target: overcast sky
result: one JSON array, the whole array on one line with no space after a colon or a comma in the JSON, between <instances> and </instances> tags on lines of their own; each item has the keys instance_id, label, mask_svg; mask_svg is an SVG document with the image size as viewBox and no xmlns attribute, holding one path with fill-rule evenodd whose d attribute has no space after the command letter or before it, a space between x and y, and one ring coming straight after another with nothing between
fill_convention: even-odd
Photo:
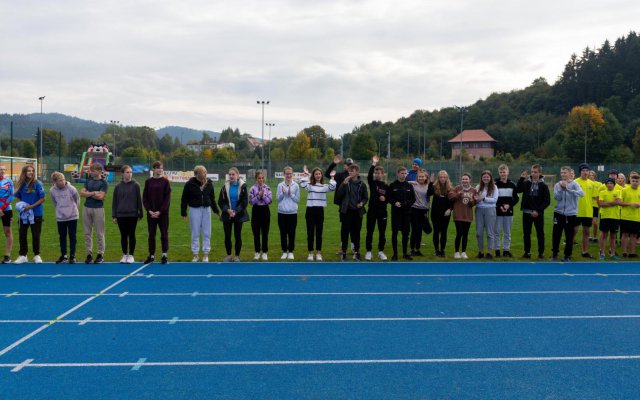
<instances>
[{"instance_id":1,"label":"overcast sky","mask_svg":"<svg viewBox=\"0 0 640 400\"><path fill-rule=\"evenodd\" d=\"M640 7L637 0L527 1L479 0L374 0L348 1L270 0L266 1L172 0L104 0L98 1L0 0L0 113L28 113L40 111L39 96L46 95L43 111L61 113L98 121L118 120L127 125L144 125L159 128L170 124L219 131L227 126L260 136L261 110L255 100L271 100L265 111L265 121L275 123L274 136L287 136L315 123L337 136L371 120L394 121L419 109L436 109L453 105L468 105L492 93L524 88L539 76L554 83L573 52L580 54L586 46L599 47L607 37L612 41L639 27Z\"/></svg>"}]
</instances>

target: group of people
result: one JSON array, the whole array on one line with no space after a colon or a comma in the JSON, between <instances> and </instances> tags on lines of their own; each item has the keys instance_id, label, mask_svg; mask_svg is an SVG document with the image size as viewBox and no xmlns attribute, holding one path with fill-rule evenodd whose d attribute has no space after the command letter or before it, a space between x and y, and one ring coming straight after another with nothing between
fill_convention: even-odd
<instances>
[{"instance_id":1,"label":"group of people","mask_svg":"<svg viewBox=\"0 0 640 400\"><path fill-rule=\"evenodd\" d=\"M559 180L551 191L544 180L541 166L537 164L522 172L517 182L510 181L508 165L499 165L497 178L488 170L481 172L479 184L473 186L471 174L462 174L459 185L453 185L447 172L443 170L430 177L419 158L413 160L411 170L401 167L396 170L396 179L388 185L378 157L373 156L366 183L360 178L360 167L351 160L336 156L327 169L314 168L310 173L306 166L298 184L291 167L284 168L284 180L278 184L274 197L263 171L255 173L255 182L249 189L236 167L231 168L216 201L214 186L204 166L195 166L193 176L183 187L180 209L181 215L190 225L192 262L208 262L211 249L212 214L218 215L223 225L225 252L224 261L239 261L242 247L242 225L250 219L254 242L254 260L268 260L271 205L275 196L282 260L294 260L300 190L307 190L305 218L307 235L308 261L322 261L323 227L328 192L335 191L334 204L338 206L342 260L346 260L349 247L355 260L373 260L373 232L378 231L377 258L383 261L388 259L385 253L388 212L390 207L392 260L420 258L423 234L432 234L435 257L445 257L448 227L452 218L455 226L454 259L468 259L467 250L469 231L474 218L478 251L477 258L511 257L511 235L515 206L520 202L523 230L524 258L531 258L531 233L536 230L538 259L545 258L545 212L554 196L551 260L570 261L574 240L582 227L581 253L584 258L593 258L588 249L589 241L599 241L599 259L618 259L617 242L619 229L622 257L636 258L635 248L640 230L640 174L631 171L628 182L623 174L612 170L604 183L599 183L587 164L580 164L577 179L571 167L562 167ZM164 176L162 163L157 161L152 164L152 176L145 181L143 190L133 178L131 166L122 166L122 179L115 187L112 198L112 222L118 225L121 237L122 263L134 263L137 223L146 214L148 230L148 255L144 263L155 262L156 232L160 231L162 264L168 262L171 186ZM51 200L55 208L61 254L56 263L75 263L77 227L81 197L85 199L82 210L86 263L103 263L105 251L105 226L104 203L108 188L101 164L90 165L88 178L79 192L58 171L52 174ZM11 228L13 198L18 213L20 249L16 264L28 262L27 232L31 230L34 263L41 263L40 246L45 191L32 165L23 168L14 189L13 181L5 176L7 167L0 165L0 211L6 239L4 263L9 263L13 240ZM361 257L361 229L366 214L365 256ZM564 233L565 245L562 258L559 247ZM97 250L94 257L93 232L97 238ZM343 164L343 171L336 171L338 164Z\"/></svg>"}]
</instances>

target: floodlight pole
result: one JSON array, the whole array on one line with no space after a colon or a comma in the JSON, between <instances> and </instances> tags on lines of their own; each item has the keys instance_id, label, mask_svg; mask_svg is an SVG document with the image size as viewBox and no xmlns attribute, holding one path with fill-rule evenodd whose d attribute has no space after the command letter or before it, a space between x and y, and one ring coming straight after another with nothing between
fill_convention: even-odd
<instances>
[{"instance_id":1,"label":"floodlight pole","mask_svg":"<svg viewBox=\"0 0 640 400\"><path fill-rule=\"evenodd\" d=\"M261 157L261 170L264 170L264 125L265 127L264 118L264 113L265 105L269 105L270 101L258 100L257 103L258 104L262 106L262 121L261 128L262 136Z\"/></svg>"}]
</instances>

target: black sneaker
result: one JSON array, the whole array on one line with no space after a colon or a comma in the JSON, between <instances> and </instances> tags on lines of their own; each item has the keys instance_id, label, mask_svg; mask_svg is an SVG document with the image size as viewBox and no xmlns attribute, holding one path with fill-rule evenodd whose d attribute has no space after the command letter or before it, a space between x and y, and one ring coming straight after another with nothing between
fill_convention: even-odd
<instances>
[{"instance_id":1,"label":"black sneaker","mask_svg":"<svg viewBox=\"0 0 640 400\"><path fill-rule=\"evenodd\" d=\"M154 255L150 255L145 259L144 264L149 264L154 262L155 261L155 257Z\"/></svg>"},{"instance_id":2,"label":"black sneaker","mask_svg":"<svg viewBox=\"0 0 640 400\"><path fill-rule=\"evenodd\" d=\"M103 256L102 254L98 254L94 261L94 264L101 264L104 260Z\"/></svg>"},{"instance_id":3,"label":"black sneaker","mask_svg":"<svg viewBox=\"0 0 640 400\"><path fill-rule=\"evenodd\" d=\"M361 257L359 252L355 252L357 253L354 253L353 259L356 261L361 261Z\"/></svg>"},{"instance_id":4,"label":"black sneaker","mask_svg":"<svg viewBox=\"0 0 640 400\"><path fill-rule=\"evenodd\" d=\"M343 261L347 261L347 256L346 252L342 252L340 256L342 262Z\"/></svg>"},{"instance_id":5,"label":"black sneaker","mask_svg":"<svg viewBox=\"0 0 640 400\"><path fill-rule=\"evenodd\" d=\"M85 260L85 264L89 264L93 263L93 258L91 254L88 254Z\"/></svg>"},{"instance_id":6,"label":"black sneaker","mask_svg":"<svg viewBox=\"0 0 640 400\"><path fill-rule=\"evenodd\" d=\"M564 257L562 260L562 262L570 262L570 257Z\"/></svg>"},{"instance_id":7,"label":"black sneaker","mask_svg":"<svg viewBox=\"0 0 640 400\"><path fill-rule=\"evenodd\" d=\"M501 256L501 252L499 250L495 250L495 257L499 257Z\"/></svg>"},{"instance_id":8,"label":"black sneaker","mask_svg":"<svg viewBox=\"0 0 640 400\"><path fill-rule=\"evenodd\" d=\"M423 252L422 254L420 250L415 250L412 255L415 256L421 256L419 257L423 256Z\"/></svg>"},{"instance_id":9,"label":"black sneaker","mask_svg":"<svg viewBox=\"0 0 640 400\"><path fill-rule=\"evenodd\" d=\"M590 253L586 252L588 253L582 253L582 257L584 258L593 259L593 257Z\"/></svg>"},{"instance_id":10,"label":"black sneaker","mask_svg":"<svg viewBox=\"0 0 640 400\"><path fill-rule=\"evenodd\" d=\"M544 257L544 253L539 253L538 255L538 259L541 260L543 260L545 256Z\"/></svg>"},{"instance_id":11,"label":"black sneaker","mask_svg":"<svg viewBox=\"0 0 640 400\"><path fill-rule=\"evenodd\" d=\"M484 258L484 253L480 252L477 254L477 258L481 259Z\"/></svg>"},{"instance_id":12,"label":"black sneaker","mask_svg":"<svg viewBox=\"0 0 640 400\"><path fill-rule=\"evenodd\" d=\"M488 259L493 259L493 255L492 257L491 253L486 253L486 254L485 258Z\"/></svg>"},{"instance_id":13,"label":"black sneaker","mask_svg":"<svg viewBox=\"0 0 640 400\"><path fill-rule=\"evenodd\" d=\"M522 257L522 258L529 259L531 258L531 253L524 253Z\"/></svg>"},{"instance_id":14,"label":"black sneaker","mask_svg":"<svg viewBox=\"0 0 640 400\"><path fill-rule=\"evenodd\" d=\"M413 257L411 255L407 254L405 254L404 256L403 254L403 259L408 260L413 260Z\"/></svg>"},{"instance_id":15,"label":"black sneaker","mask_svg":"<svg viewBox=\"0 0 640 400\"><path fill-rule=\"evenodd\" d=\"M68 259L66 255L63 255L58 258L55 263L58 264L64 264L68 262Z\"/></svg>"},{"instance_id":16,"label":"black sneaker","mask_svg":"<svg viewBox=\"0 0 640 400\"><path fill-rule=\"evenodd\" d=\"M70 257L68 261L69 264L74 264L76 263L76 259L74 255L70 256Z\"/></svg>"},{"instance_id":17,"label":"black sneaker","mask_svg":"<svg viewBox=\"0 0 640 400\"><path fill-rule=\"evenodd\" d=\"M168 259L166 255L162 255L161 260L161 264L166 264L168 263ZM235 262L235 259L234 260Z\"/></svg>"},{"instance_id":18,"label":"black sneaker","mask_svg":"<svg viewBox=\"0 0 640 400\"><path fill-rule=\"evenodd\" d=\"M507 257L509 258L513 257L509 250L505 251L503 251L502 254L503 257Z\"/></svg>"},{"instance_id":19,"label":"black sneaker","mask_svg":"<svg viewBox=\"0 0 640 400\"><path fill-rule=\"evenodd\" d=\"M5 255L2 261L2 264L7 264L11 263L11 258L9 256Z\"/></svg>"},{"instance_id":20,"label":"black sneaker","mask_svg":"<svg viewBox=\"0 0 640 400\"><path fill-rule=\"evenodd\" d=\"M638 255L634 253L630 253L628 256L628 258L637 258L638 256Z\"/></svg>"},{"instance_id":21,"label":"black sneaker","mask_svg":"<svg viewBox=\"0 0 640 400\"><path fill-rule=\"evenodd\" d=\"M391 261L398 261L398 256L397 254L393 254L391 258Z\"/></svg>"}]
</instances>

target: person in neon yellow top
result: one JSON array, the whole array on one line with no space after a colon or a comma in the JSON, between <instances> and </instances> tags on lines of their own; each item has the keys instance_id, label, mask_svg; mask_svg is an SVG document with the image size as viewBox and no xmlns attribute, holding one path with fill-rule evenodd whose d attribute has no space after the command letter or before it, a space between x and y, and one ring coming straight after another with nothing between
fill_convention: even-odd
<instances>
[{"instance_id":1,"label":"person in neon yellow top","mask_svg":"<svg viewBox=\"0 0 640 400\"><path fill-rule=\"evenodd\" d=\"M577 237L579 227L582 226L582 257L587 258L594 258L588 251L589 239L589 230L592 225L593 213L593 204L597 202L597 198L598 194L594 182L589 179L589 165L585 163L579 164L579 169L580 177L574 180L581 188L584 193L584 197L579 198L578 202L577 215L576 214L578 224L575 228L574 237Z\"/></svg>"},{"instance_id":2,"label":"person in neon yellow top","mask_svg":"<svg viewBox=\"0 0 640 400\"><path fill-rule=\"evenodd\" d=\"M622 201L621 206L620 218L621 218L620 226L622 234L622 247L623 257L627 256L627 250L629 250L628 257L633 258L637 257L635 250L636 242L640 228L640 190L638 187L640 184L640 175L636 172L630 172L630 184L625 187L622 191L621 196Z\"/></svg>"},{"instance_id":3,"label":"person in neon yellow top","mask_svg":"<svg viewBox=\"0 0 640 400\"><path fill-rule=\"evenodd\" d=\"M608 234L609 238L609 254L612 260L618 260L620 257L615 253L616 243L616 235L619 225L619 205L621 202L621 192L615 188L615 179L611 178L607 178L603 190L599 191L598 202L600 209L600 236L599 238L600 260L605 260L605 248Z\"/></svg>"},{"instance_id":4,"label":"person in neon yellow top","mask_svg":"<svg viewBox=\"0 0 640 400\"><path fill-rule=\"evenodd\" d=\"M598 220L599 214L598 195L601 190L605 189L605 185L597 180L597 175L595 170L589 170L589 179L594 183L595 187L595 192L593 206L592 229L592 237L588 237L590 242L598 242Z\"/></svg>"}]
</instances>

